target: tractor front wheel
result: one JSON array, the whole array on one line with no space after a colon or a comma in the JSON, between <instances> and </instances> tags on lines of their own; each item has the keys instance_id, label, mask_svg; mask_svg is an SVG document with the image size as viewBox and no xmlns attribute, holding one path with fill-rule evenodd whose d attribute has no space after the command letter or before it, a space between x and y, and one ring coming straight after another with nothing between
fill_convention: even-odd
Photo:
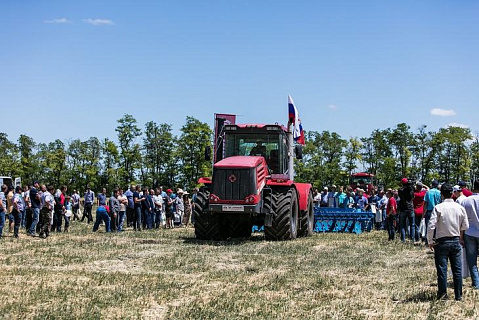
<instances>
[{"instance_id":1,"label":"tractor front wheel","mask_svg":"<svg viewBox=\"0 0 479 320\"><path fill-rule=\"evenodd\" d=\"M272 202L272 215L273 213L272 224L270 227L265 227L265 238L268 240L291 240L297 238L297 233L299 209L296 191L294 188L281 188L277 189L273 189L272 194L273 201Z\"/></svg>"}]
</instances>

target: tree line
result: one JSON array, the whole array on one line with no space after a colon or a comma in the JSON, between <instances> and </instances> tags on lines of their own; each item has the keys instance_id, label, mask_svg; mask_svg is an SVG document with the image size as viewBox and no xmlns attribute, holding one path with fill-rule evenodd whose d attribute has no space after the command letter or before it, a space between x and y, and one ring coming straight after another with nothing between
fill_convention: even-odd
<instances>
[{"instance_id":1,"label":"tree line","mask_svg":"<svg viewBox=\"0 0 479 320\"><path fill-rule=\"evenodd\" d=\"M77 139L69 141L55 140L49 143L36 143L32 137L21 135L16 143L9 140L6 133L0 133L0 175L22 178L23 184L30 183L35 180L56 186L67 185L71 189L85 190L87 184L95 191L105 186L109 191L118 186L126 187L133 183L153 187L162 186L188 188L194 187L199 177L211 175L211 166L204 156L206 147L211 145L212 131L208 125L192 117L186 117L186 122L181 128L179 137L173 134L171 125L152 121L146 123L142 130L132 115L126 114L116 122L117 143L108 137L100 141L96 136L84 141Z\"/></svg>"},{"instance_id":2,"label":"tree line","mask_svg":"<svg viewBox=\"0 0 479 320\"><path fill-rule=\"evenodd\" d=\"M109 138L101 140L93 136L84 141L77 139L69 141L54 140L48 143L36 143L32 137L21 135L16 142L9 141L7 133L0 133L0 175L22 178L23 184L38 180L55 186L68 185L70 189L84 190L88 184L94 191L104 187L110 190L117 186L125 187L132 183L153 187L160 186L178 187L190 189L195 186L199 177L211 175L211 163L205 159L205 150L213 144L213 133L209 125L191 117L186 117L186 123L181 127L179 136L174 135L170 124L160 124L150 121L141 129L133 115L126 114L117 120L117 143ZM351 173L364 170L376 176L376 184L386 187L396 187L403 176L429 183L434 179L455 184L459 180L472 181L479 176L479 140L468 128L454 127L441 128L437 131L429 131L426 126L419 127L414 133L406 123L401 123L392 128L373 130L369 137L342 138L337 132L323 131L306 131L306 144L303 149L303 159L295 163L296 180L311 183L317 188L333 184L347 184Z\"/></svg>"},{"instance_id":3,"label":"tree line","mask_svg":"<svg viewBox=\"0 0 479 320\"><path fill-rule=\"evenodd\" d=\"M430 183L434 178L442 182L456 183L461 180L470 182L479 177L479 140L477 135L473 135L469 128L451 126L434 131L429 131L425 125L419 127L414 133L406 123L399 123L394 128L376 129L371 132L370 136L361 138L353 137L345 139L335 132L325 131L321 132L311 131L306 133L306 144L303 150L303 160L296 163L296 170L299 180L311 182L316 187L320 188L334 183L346 185L351 174L358 171L364 171L374 174L376 179L376 184L386 188L399 186L399 180L404 177Z\"/></svg>"}]
</instances>

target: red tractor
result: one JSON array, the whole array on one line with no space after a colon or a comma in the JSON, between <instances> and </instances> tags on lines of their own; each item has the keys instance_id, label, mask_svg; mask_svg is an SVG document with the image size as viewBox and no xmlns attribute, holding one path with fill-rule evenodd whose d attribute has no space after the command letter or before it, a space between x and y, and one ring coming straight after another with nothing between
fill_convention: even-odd
<instances>
[{"instance_id":1,"label":"red tractor","mask_svg":"<svg viewBox=\"0 0 479 320\"><path fill-rule=\"evenodd\" d=\"M374 180L374 175L369 173L361 172L357 173L355 173L351 174L350 181L350 185L354 191L358 188L360 188L368 192L368 195L373 189L374 191L373 178Z\"/></svg>"},{"instance_id":2,"label":"red tractor","mask_svg":"<svg viewBox=\"0 0 479 320\"><path fill-rule=\"evenodd\" d=\"M312 189L311 184L294 182L293 157L301 158L301 146L295 146L291 132L282 125L246 124L231 124L227 122L215 136L215 157L212 178L200 178L198 182L204 184L199 191L193 208L195 217L195 234L197 239L212 240L251 236L252 225L263 226L266 240L290 240L300 236L308 236L313 233L314 217Z\"/></svg>"}]
</instances>

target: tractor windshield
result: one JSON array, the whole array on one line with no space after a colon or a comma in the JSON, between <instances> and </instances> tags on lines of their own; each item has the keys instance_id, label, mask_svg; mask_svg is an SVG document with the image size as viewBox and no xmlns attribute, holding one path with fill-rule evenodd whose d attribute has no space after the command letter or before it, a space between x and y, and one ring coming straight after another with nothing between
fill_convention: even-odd
<instances>
[{"instance_id":1,"label":"tractor windshield","mask_svg":"<svg viewBox=\"0 0 479 320\"><path fill-rule=\"evenodd\" d=\"M286 150L286 135L275 133L274 134L262 133L261 134L255 133L235 133L226 135L226 142L225 153L226 157L235 156L263 156L268 164L270 170L274 173L283 173L284 168L287 168L287 164L284 160L288 158L285 154Z\"/></svg>"}]
</instances>

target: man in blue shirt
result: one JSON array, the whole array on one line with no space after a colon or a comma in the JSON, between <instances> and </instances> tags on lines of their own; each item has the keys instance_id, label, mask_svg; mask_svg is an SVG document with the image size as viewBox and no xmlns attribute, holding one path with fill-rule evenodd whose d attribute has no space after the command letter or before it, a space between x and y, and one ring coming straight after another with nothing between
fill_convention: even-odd
<instances>
[{"instance_id":1,"label":"man in blue shirt","mask_svg":"<svg viewBox=\"0 0 479 320\"><path fill-rule=\"evenodd\" d=\"M84 211L83 216L81 221L83 222L86 216L87 218L87 222L89 223L93 221L92 214L92 208L94 201L95 196L94 195L93 191L91 191L90 186L87 186L86 191L84 195Z\"/></svg>"},{"instance_id":2,"label":"man in blue shirt","mask_svg":"<svg viewBox=\"0 0 479 320\"><path fill-rule=\"evenodd\" d=\"M475 289L479 289L479 275L477 266L477 262L479 243L479 180L476 180L473 185L473 194L465 199L462 204L465 208L467 215L469 223L469 229L465 231L464 240L464 245L466 252L466 257L470 273L471 274L472 284Z\"/></svg>"},{"instance_id":3,"label":"man in blue shirt","mask_svg":"<svg viewBox=\"0 0 479 320\"><path fill-rule=\"evenodd\" d=\"M102 193L99 193L97 197L97 205L98 207L102 206L106 206L106 189L104 188L102 188Z\"/></svg>"},{"instance_id":4,"label":"man in blue shirt","mask_svg":"<svg viewBox=\"0 0 479 320\"><path fill-rule=\"evenodd\" d=\"M133 198L133 191L135 190L135 186L131 185L129 190L128 188L124 194L126 197L128 202L126 206L127 226L128 227L134 226L133 225L135 212L135 208Z\"/></svg>"},{"instance_id":5,"label":"man in blue shirt","mask_svg":"<svg viewBox=\"0 0 479 320\"><path fill-rule=\"evenodd\" d=\"M437 180L433 180L431 189L429 189L426 193L424 197L424 204L423 217L421 217L425 219L425 225L428 226L432 211L436 205L442 202L441 194L438 188L439 184ZM427 241L427 230L426 232L426 237L425 235L426 241L426 245L428 244Z\"/></svg>"}]
</instances>

